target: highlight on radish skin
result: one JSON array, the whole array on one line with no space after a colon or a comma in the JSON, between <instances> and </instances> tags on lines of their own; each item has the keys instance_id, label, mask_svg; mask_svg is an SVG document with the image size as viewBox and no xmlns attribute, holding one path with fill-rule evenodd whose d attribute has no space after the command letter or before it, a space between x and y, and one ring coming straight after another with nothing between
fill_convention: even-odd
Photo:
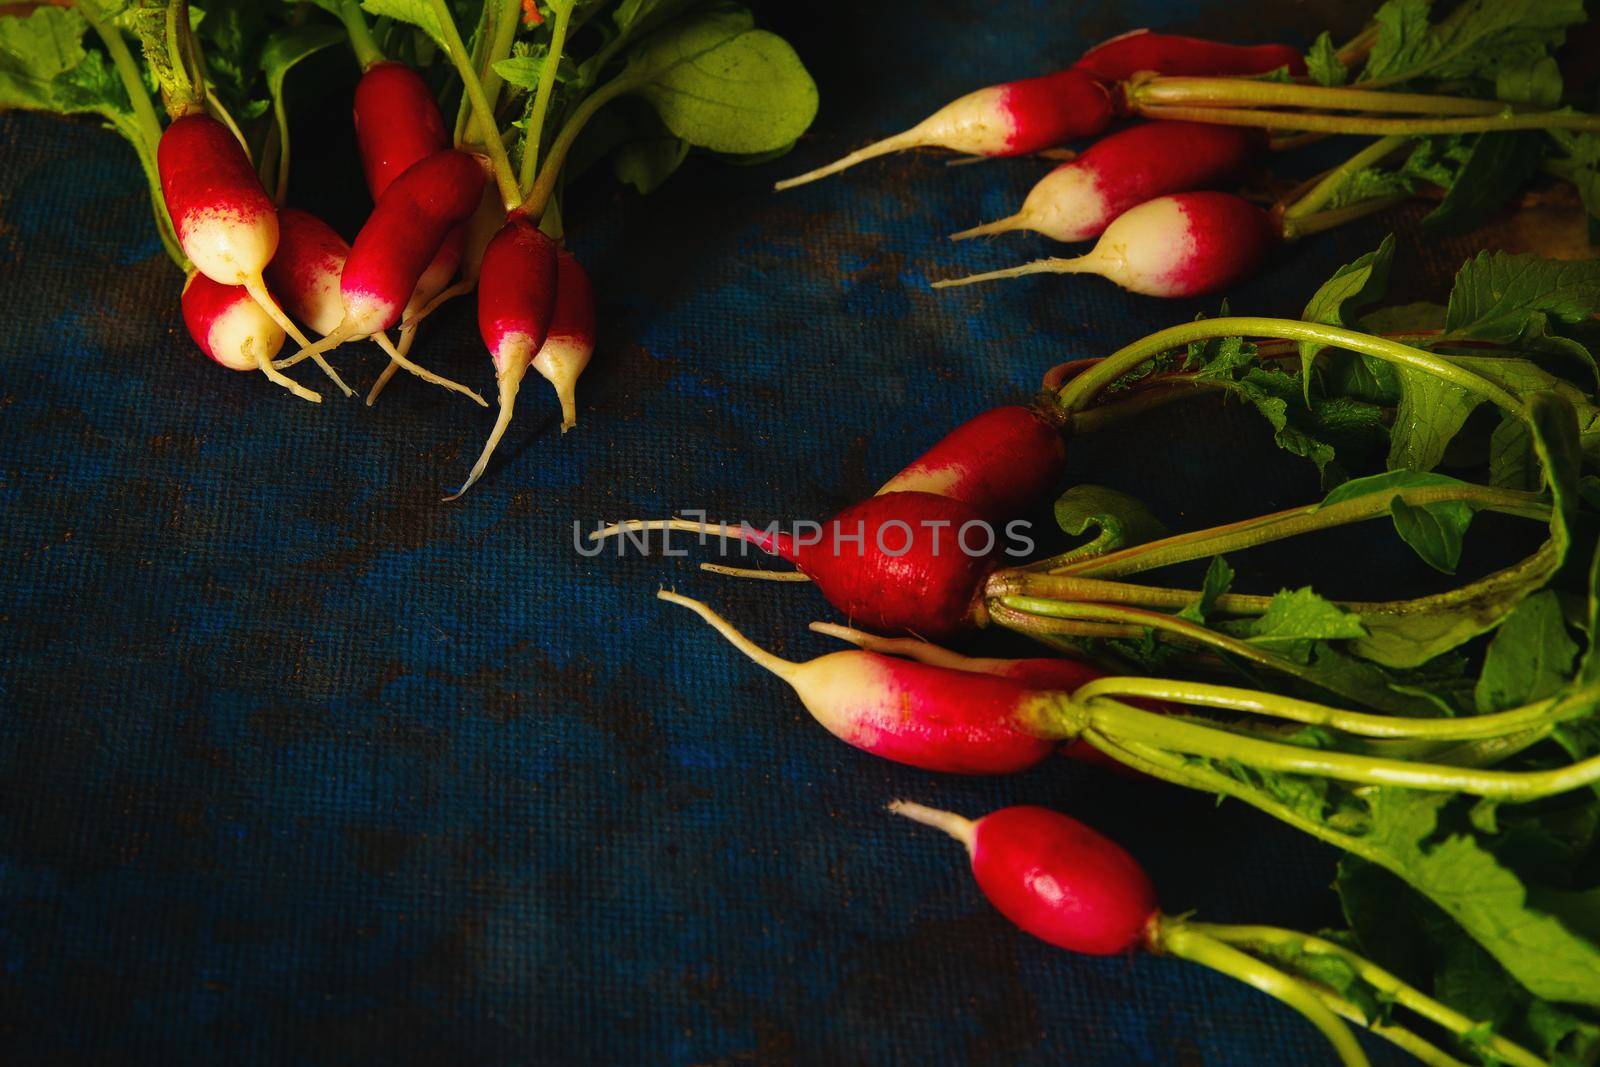
<instances>
[{"instance_id":1,"label":"highlight on radish skin","mask_svg":"<svg viewBox=\"0 0 1600 1067\"><path fill-rule=\"evenodd\" d=\"M531 364L555 389L562 411L561 431L565 433L576 425L576 385L594 353L596 324L593 290L589 277L574 255L563 248L557 257L556 301L547 336Z\"/></svg>"},{"instance_id":2,"label":"highlight on radish skin","mask_svg":"<svg viewBox=\"0 0 1600 1067\"><path fill-rule=\"evenodd\" d=\"M860 650L839 651L803 663L782 659L753 643L705 603L664 590L657 597L693 611L750 659L787 682L816 721L838 738L865 752L926 770L972 774L1003 774L1027 769L1050 757L1057 741L1030 728L1036 713L1058 698L1007 679L946 668Z\"/></svg>"},{"instance_id":3,"label":"highlight on radish skin","mask_svg":"<svg viewBox=\"0 0 1600 1067\"><path fill-rule=\"evenodd\" d=\"M937 289L1039 273L1096 273L1132 292L1158 297L1183 297L1210 294L1251 276L1264 262L1280 238L1277 227L1265 212L1237 196L1220 192L1188 192L1156 198L1127 211L1108 226L1090 253L1074 258L1048 258L1011 268L932 283Z\"/></svg>"},{"instance_id":4,"label":"highlight on radish skin","mask_svg":"<svg viewBox=\"0 0 1600 1067\"><path fill-rule=\"evenodd\" d=\"M825 166L775 184L777 190L788 189L839 172L866 160L911 148L940 147L971 155L990 157L1021 155L1056 146L1072 139L1097 135L1109 124L1113 111L1111 96L1105 87L1083 72L1069 70L983 88L952 101L910 129L871 144Z\"/></svg>"},{"instance_id":5,"label":"highlight on radish skin","mask_svg":"<svg viewBox=\"0 0 1600 1067\"><path fill-rule=\"evenodd\" d=\"M1252 128L1179 121L1155 121L1132 126L1101 139L1075 159L1056 167L1033 187L1016 214L951 235L954 241L1018 230L1032 230L1065 243L1097 238L1116 218L1135 206L1162 195L1214 187L1240 175L1267 144L1261 132Z\"/></svg>"}]
</instances>

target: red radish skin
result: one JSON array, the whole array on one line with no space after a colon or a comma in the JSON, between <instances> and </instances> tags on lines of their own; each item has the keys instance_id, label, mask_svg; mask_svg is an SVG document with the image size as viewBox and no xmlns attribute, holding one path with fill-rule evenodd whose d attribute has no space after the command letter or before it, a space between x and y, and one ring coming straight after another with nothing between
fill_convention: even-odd
<instances>
[{"instance_id":1,"label":"red radish skin","mask_svg":"<svg viewBox=\"0 0 1600 1067\"><path fill-rule=\"evenodd\" d=\"M1191 297L1220 291L1256 273L1279 241L1279 229L1265 212L1237 196L1220 192L1189 192L1160 197L1125 212L1108 227L1090 252L1077 258L1047 258L1013 268L932 283L936 289L1037 273L1096 273L1132 292L1159 297Z\"/></svg>"},{"instance_id":2,"label":"red radish skin","mask_svg":"<svg viewBox=\"0 0 1600 1067\"><path fill-rule=\"evenodd\" d=\"M284 344L286 334L241 286L220 284L194 270L187 278L180 301L185 324L191 336L204 354L221 365L233 370L260 370L272 380L304 399L320 402L320 395L299 385L277 371L270 362Z\"/></svg>"},{"instance_id":3,"label":"red radish skin","mask_svg":"<svg viewBox=\"0 0 1600 1067\"><path fill-rule=\"evenodd\" d=\"M1239 76L1263 74L1286 67L1293 76L1306 74L1305 60L1299 50L1287 45L1271 44L1249 46L1231 44L1190 37L1157 33L1141 28L1115 37L1088 50L1073 67L1107 82L1122 82L1141 72L1150 72L1170 76Z\"/></svg>"},{"instance_id":4,"label":"red radish skin","mask_svg":"<svg viewBox=\"0 0 1600 1067\"><path fill-rule=\"evenodd\" d=\"M811 579L828 602L852 620L875 630L912 633L936 640L973 629L981 615L981 583L994 566L992 551L1001 536L976 509L959 501L924 492L899 492L875 496L846 508L822 524L815 538L747 526L717 525L678 519L623 522L594 532L595 539L644 530L674 530L741 539L790 563ZM971 547L989 549L988 556L962 550L960 540L963 530Z\"/></svg>"},{"instance_id":5,"label":"red radish skin","mask_svg":"<svg viewBox=\"0 0 1600 1067\"><path fill-rule=\"evenodd\" d=\"M952 101L910 129L867 146L825 166L775 184L779 191L810 182L876 157L917 147L941 147L977 156L1000 157L1029 154L1079 138L1099 135L1110 122L1114 110L1109 90L1093 78L1073 69L983 88Z\"/></svg>"},{"instance_id":6,"label":"red radish skin","mask_svg":"<svg viewBox=\"0 0 1600 1067\"><path fill-rule=\"evenodd\" d=\"M837 652L803 663L782 659L752 643L706 604L662 590L659 598L693 610L747 656L791 685L812 716L834 736L868 753L926 770L968 774L1006 774L1028 769L1049 757L1057 744L1028 725L1059 697L1001 677L959 671L859 650Z\"/></svg>"},{"instance_id":7,"label":"red radish skin","mask_svg":"<svg viewBox=\"0 0 1600 1067\"><path fill-rule=\"evenodd\" d=\"M904 800L888 805L892 812L946 832L965 846L974 875L983 894L1013 925L1053 945L1079 954L1107 956L1148 948L1161 915L1153 884L1138 863L1119 845L1075 819L1043 807L1019 806L1003 808L975 821Z\"/></svg>"},{"instance_id":8,"label":"red radish skin","mask_svg":"<svg viewBox=\"0 0 1600 1067\"><path fill-rule=\"evenodd\" d=\"M985 411L957 427L881 487L877 494L912 491L931 493L964 502L992 520L1021 515L1038 506L1058 484L1066 468L1066 447L1060 430L1040 413L1022 406L1005 406Z\"/></svg>"},{"instance_id":9,"label":"red radish skin","mask_svg":"<svg viewBox=\"0 0 1600 1067\"><path fill-rule=\"evenodd\" d=\"M269 293L261 275L275 253L280 236L276 209L238 140L225 126L201 112L175 119L163 133L157 148L157 166L163 197L181 247L200 273L223 286L243 286L255 302L299 345L308 343ZM327 363L319 360L319 366L347 396L351 392ZM288 389L289 378L274 374L267 377ZM318 395L298 388L290 390L305 399Z\"/></svg>"},{"instance_id":10,"label":"red radish skin","mask_svg":"<svg viewBox=\"0 0 1600 1067\"><path fill-rule=\"evenodd\" d=\"M278 251L265 273L269 284L296 317L319 335L331 334L343 322L344 312L340 280L351 248L328 223L308 212L291 208L280 210L280 241ZM483 398L467 387L436 374L410 361L404 348L397 350L381 332L373 337L391 358L392 363L431 383L472 398L482 406L487 406Z\"/></svg>"},{"instance_id":11,"label":"red radish skin","mask_svg":"<svg viewBox=\"0 0 1600 1067\"><path fill-rule=\"evenodd\" d=\"M1105 137L1076 158L1055 168L1033 187L1017 214L952 235L957 240L1018 230L1033 230L1064 243L1096 238L1124 212L1158 196L1215 187L1241 175L1266 147L1266 137L1252 128L1177 121L1156 121L1135 125Z\"/></svg>"},{"instance_id":12,"label":"red radish skin","mask_svg":"<svg viewBox=\"0 0 1600 1067\"><path fill-rule=\"evenodd\" d=\"M591 359L595 348L596 319L592 284L583 267L568 250L558 252L555 307L546 339L531 364L555 389L562 411L561 429L563 433L576 425L576 384Z\"/></svg>"},{"instance_id":13,"label":"red radish skin","mask_svg":"<svg viewBox=\"0 0 1600 1067\"><path fill-rule=\"evenodd\" d=\"M403 63L384 61L371 65L359 80L355 91L353 114L357 143L369 192L376 203L390 184L415 163L450 147L450 136L433 94L417 72Z\"/></svg>"},{"instance_id":14,"label":"red radish skin","mask_svg":"<svg viewBox=\"0 0 1600 1067\"><path fill-rule=\"evenodd\" d=\"M280 365L286 365L352 340L379 334L397 323L424 273L454 227L466 220L477 207L487 180L484 162L464 152L447 149L413 165L387 188L358 235L347 258L340 282L343 317L337 328Z\"/></svg>"},{"instance_id":15,"label":"red radish skin","mask_svg":"<svg viewBox=\"0 0 1600 1067\"><path fill-rule=\"evenodd\" d=\"M499 413L486 444L463 486L445 500L455 500L464 494L482 475L512 419L515 401L523 378L548 336L556 307L559 270L557 245L525 217L517 216L507 221L485 249L478 292L478 321L481 336L494 361L499 397Z\"/></svg>"}]
</instances>

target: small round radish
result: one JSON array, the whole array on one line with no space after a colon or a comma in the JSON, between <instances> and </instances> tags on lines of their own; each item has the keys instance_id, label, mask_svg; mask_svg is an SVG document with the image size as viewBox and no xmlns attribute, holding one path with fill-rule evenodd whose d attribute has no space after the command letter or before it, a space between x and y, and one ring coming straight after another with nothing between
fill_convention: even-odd
<instances>
[{"instance_id":1,"label":"small round radish","mask_svg":"<svg viewBox=\"0 0 1600 1067\"><path fill-rule=\"evenodd\" d=\"M1135 125L1105 137L1076 158L1055 168L1033 187L1017 214L952 235L958 240L1016 230L1034 230L1061 242L1093 240L1126 211L1157 196L1213 187L1238 176L1266 145L1262 132L1251 128L1178 121L1156 121Z\"/></svg>"},{"instance_id":2,"label":"small round radish","mask_svg":"<svg viewBox=\"0 0 1600 1067\"><path fill-rule=\"evenodd\" d=\"M1279 239L1279 229L1265 212L1235 195L1219 192L1189 192L1152 199L1124 213L1109 226L1089 253L1075 258L1047 258L1013 268L932 283L936 289L1037 273L1091 273L1100 275L1132 292L1159 297L1190 297L1215 292L1249 277L1262 265Z\"/></svg>"},{"instance_id":3,"label":"small round radish","mask_svg":"<svg viewBox=\"0 0 1600 1067\"><path fill-rule=\"evenodd\" d=\"M478 293L478 318L480 333L494 361L499 395L499 414L479 458L461 488L445 500L458 499L480 478L512 419L515 401L523 377L547 338L557 303L558 249L554 242L525 217L517 216L507 221L485 250Z\"/></svg>"},{"instance_id":4,"label":"small round radish","mask_svg":"<svg viewBox=\"0 0 1600 1067\"><path fill-rule=\"evenodd\" d=\"M478 158L458 150L444 150L413 165L386 189L351 248L339 283L343 313L340 324L317 343L291 357L289 363L330 349L342 343L380 333L398 323L419 282L451 231L477 208L486 180L486 170Z\"/></svg>"},{"instance_id":5,"label":"small round radish","mask_svg":"<svg viewBox=\"0 0 1600 1067\"><path fill-rule=\"evenodd\" d=\"M390 184L414 164L450 146L450 137L434 96L416 70L399 62L383 61L371 65L358 81L354 96L353 115L356 139L368 188L375 204Z\"/></svg>"},{"instance_id":6,"label":"small round radish","mask_svg":"<svg viewBox=\"0 0 1600 1067\"><path fill-rule=\"evenodd\" d=\"M871 144L823 167L777 183L776 189L785 189L819 179L878 156L917 147L940 147L975 155L994 157L1022 155L1053 147L1073 139L1097 135L1107 127L1114 112L1110 95L1105 87L1083 72L1068 70L976 90L949 103L909 130Z\"/></svg>"},{"instance_id":7,"label":"small round radish","mask_svg":"<svg viewBox=\"0 0 1600 1067\"><path fill-rule=\"evenodd\" d=\"M562 433L577 425L575 386L594 353L596 324L593 290L587 274L574 256L564 249L559 252L557 262L556 301L547 336L532 362L533 368L549 381L555 389L562 409Z\"/></svg>"},{"instance_id":8,"label":"small round radish","mask_svg":"<svg viewBox=\"0 0 1600 1067\"><path fill-rule=\"evenodd\" d=\"M1147 29L1139 29L1118 36L1089 49L1073 67L1106 81L1121 82L1142 71L1171 76L1224 76L1264 74L1287 67L1291 75L1300 76L1306 73L1304 58L1298 50L1287 45L1273 44L1247 46L1152 32Z\"/></svg>"},{"instance_id":9,"label":"small round radish","mask_svg":"<svg viewBox=\"0 0 1600 1067\"><path fill-rule=\"evenodd\" d=\"M271 289L280 294L291 312L315 332L324 335L332 333L343 322L344 310L341 293L341 278L351 247L325 222L313 214L296 209L282 209L280 213L280 241L278 251L265 273ZM431 383L467 396L486 407L484 399L467 387L436 374L412 362L403 350L397 350L381 332L372 337L389 355L393 363Z\"/></svg>"},{"instance_id":10,"label":"small round radish","mask_svg":"<svg viewBox=\"0 0 1600 1067\"><path fill-rule=\"evenodd\" d=\"M1046 808L1031 806L1006 807L975 821L908 801L897 801L888 806L895 813L944 831L965 846L980 890L1007 919L1025 931L1057 947L1087 955L1113 955L1149 947L1160 912L1153 884L1134 858L1114 842L1076 820Z\"/></svg>"},{"instance_id":11,"label":"small round radish","mask_svg":"<svg viewBox=\"0 0 1600 1067\"><path fill-rule=\"evenodd\" d=\"M280 241L277 211L238 140L224 125L199 112L174 120L163 133L157 149L157 164L163 197L181 247L202 274L221 285L242 285L257 304L299 345L309 343L279 307L267 289L262 276ZM318 365L347 396L350 390L324 361ZM281 375L268 376L281 385L289 380Z\"/></svg>"},{"instance_id":12,"label":"small round radish","mask_svg":"<svg viewBox=\"0 0 1600 1067\"><path fill-rule=\"evenodd\" d=\"M836 652L801 664L782 659L757 646L704 603L662 590L659 598L693 610L747 656L791 685L811 715L833 735L863 751L926 770L973 774L1003 774L1024 770L1049 757L1057 743L1029 725L1060 695L1038 690L1005 678L944 668L859 650Z\"/></svg>"},{"instance_id":13,"label":"small round radish","mask_svg":"<svg viewBox=\"0 0 1600 1067\"><path fill-rule=\"evenodd\" d=\"M233 370L260 370L271 380L304 399L320 403L320 394L301 386L274 369L271 362L285 341L285 332L254 300L242 286L220 284L198 271L192 271L187 278L180 301L185 324L192 338L206 355L223 366Z\"/></svg>"},{"instance_id":14,"label":"small round radish","mask_svg":"<svg viewBox=\"0 0 1600 1067\"><path fill-rule=\"evenodd\" d=\"M880 488L878 494L912 491L931 493L961 501L996 520L1013 517L1040 505L1064 475L1067 451L1059 428L1038 412L1021 406L1006 406L985 411L957 427Z\"/></svg>"}]
</instances>

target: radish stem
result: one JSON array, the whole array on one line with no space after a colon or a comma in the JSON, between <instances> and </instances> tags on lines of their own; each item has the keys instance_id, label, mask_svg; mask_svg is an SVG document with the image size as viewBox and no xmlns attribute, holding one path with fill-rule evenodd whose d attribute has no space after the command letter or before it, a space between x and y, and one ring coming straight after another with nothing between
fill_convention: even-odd
<instances>
[{"instance_id":1,"label":"radish stem","mask_svg":"<svg viewBox=\"0 0 1600 1067\"><path fill-rule=\"evenodd\" d=\"M483 129L487 131L494 131L498 129L493 110L486 99L482 85L471 63L466 49L445 0L430 0L430 5L445 38L446 52L455 66ZM492 162L495 179L504 204L509 211L517 202L519 195L516 178L503 142L497 136L486 136L484 146Z\"/></svg>"},{"instance_id":2,"label":"radish stem","mask_svg":"<svg viewBox=\"0 0 1600 1067\"><path fill-rule=\"evenodd\" d=\"M1192 106L1142 105L1135 110L1137 114L1150 119L1172 119L1222 124L1255 126L1277 130L1382 136L1393 135L1415 136L1536 129L1569 129L1592 132L1600 131L1600 116L1581 113L1536 112L1425 118L1391 118L1337 115L1257 109Z\"/></svg>"},{"instance_id":3,"label":"radish stem","mask_svg":"<svg viewBox=\"0 0 1600 1067\"><path fill-rule=\"evenodd\" d=\"M1144 79L1135 78L1125 89L1129 106L1138 111L1147 105L1166 106L1191 104L1201 106L1236 105L1258 105L1359 112L1429 115L1501 115L1509 106L1499 101L1427 94L1382 92L1365 89L1263 81L1241 78L1222 78L1157 76Z\"/></svg>"},{"instance_id":4,"label":"radish stem","mask_svg":"<svg viewBox=\"0 0 1600 1067\"><path fill-rule=\"evenodd\" d=\"M1379 139L1330 171L1308 191L1285 209L1283 216L1285 220L1295 219L1319 211L1331 200L1339 188L1351 174L1377 164L1410 141L1408 137L1392 136Z\"/></svg>"},{"instance_id":5,"label":"radish stem","mask_svg":"<svg viewBox=\"0 0 1600 1067\"><path fill-rule=\"evenodd\" d=\"M552 15L551 37L534 98L526 117L527 123L519 176L519 191L530 189L534 179L544 123L556 80L556 76L564 51L566 37L575 0L550 0Z\"/></svg>"},{"instance_id":6,"label":"radish stem","mask_svg":"<svg viewBox=\"0 0 1600 1067\"><path fill-rule=\"evenodd\" d=\"M375 40L360 9L359 0L342 0L338 5L338 15L346 31L359 66L363 72L385 59Z\"/></svg>"},{"instance_id":7,"label":"radish stem","mask_svg":"<svg viewBox=\"0 0 1600 1067\"><path fill-rule=\"evenodd\" d=\"M518 213L536 217L542 214L554 191L559 174L568 153L587 122L607 103L633 89L637 82L625 71L589 95L570 115L550 149L527 196L513 210Z\"/></svg>"}]
</instances>

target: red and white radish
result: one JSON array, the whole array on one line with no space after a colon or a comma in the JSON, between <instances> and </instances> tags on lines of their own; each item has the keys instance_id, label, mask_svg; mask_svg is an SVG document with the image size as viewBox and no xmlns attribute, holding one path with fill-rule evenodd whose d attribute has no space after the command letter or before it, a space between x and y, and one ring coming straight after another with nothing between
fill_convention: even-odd
<instances>
[{"instance_id":1,"label":"red and white radish","mask_svg":"<svg viewBox=\"0 0 1600 1067\"><path fill-rule=\"evenodd\" d=\"M833 735L861 750L898 762L928 770L972 774L1005 774L1026 769L1049 757L1057 743L1031 727L1037 713L1060 697L1009 679L940 667L859 650L837 652L802 663L782 659L757 646L704 603L663 590L658 597L694 611L744 654L791 685L811 715Z\"/></svg>"},{"instance_id":2,"label":"red and white radish","mask_svg":"<svg viewBox=\"0 0 1600 1067\"><path fill-rule=\"evenodd\" d=\"M345 316L341 292L341 279L351 248L331 226L313 214L296 209L281 209L280 214L280 241L278 251L266 272L268 283L281 296L291 312L315 332L326 335L337 329ZM469 397L486 407L486 401L471 389L434 373L410 361L403 351L396 350L384 333L373 334L373 339L384 349L393 363L429 382Z\"/></svg>"},{"instance_id":3,"label":"red and white radish","mask_svg":"<svg viewBox=\"0 0 1600 1067\"><path fill-rule=\"evenodd\" d=\"M463 486L445 500L458 499L481 477L511 421L522 378L547 339L556 305L559 270L557 244L525 217L515 216L505 223L485 250L478 294L478 318L480 333L494 361L499 397L499 414L483 449Z\"/></svg>"},{"instance_id":4,"label":"red and white radish","mask_svg":"<svg viewBox=\"0 0 1600 1067\"><path fill-rule=\"evenodd\" d=\"M623 522L595 532L594 539L643 530L675 530L740 539L789 562L808 576L830 604L850 618L876 630L913 633L936 639L973 629L982 614L981 589L985 577L993 570L998 534L981 513L963 502L922 491L881 494L847 507L826 522L790 532L746 526L718 525L678 519Z\"/></svg>"},{"instance_id":5,"label":"red and white radish","mask_svg":"<svg viewBox=\"0 0 1600 1067\"><path fill-rule=\"evenodd\" d=\"M343 314L339 324L319 341L279 365L286 365L352 340L365 338L389 329L399 321L424 272L444 244L451 230L469 217L478 204L487 178L483 161L462 151L444 150L413 165L386 189L350 249L339 284Z\"/></svg>"},{"instance_id":6,"label":"red and white radish","mask_svg":"<svg viewBox=\"0 0 1600 1067\"><path fill-rule=\"evenodd\" d=\"M1280 239L1279 229L1267 213L1239 197L1223 192L1189 192L1160 197L1146 202L1122 214L1106 229L1090 253L1074 258L1051 257L1012 268L932 283L935 289L1038 273L1096 273L1132 292L1159 297L1187 297L1207 294L1226 288L1252 275L1263 264Z\"/></svg>"},{"instance_id":7,"label":"red and white radish","mask_svg":"<svg viewBox=\"0 0 1600 1067\"><path fill-rule=\"evenodd\" d=\"M990 409L961 424L882 486L877 494L913 491L931 493L964 502L991 519L1012 518L1040 505L1061 479L1066 465L1066 448L1060 429L1042 414L1030 408L1012 405Z\"/></svg>"},{"instance_id":8,"label":"red and white radish","mask_svg":"<svg viewBox=\"0 0 1600 1067\"><path fill-rule=\"evenodd\" d=\"M592 284L583 267L568 250L558 252L555 307L546 339L531 364L555 389L562 411L562 433L576 425L576 384L591 359L595 348L596 319Z\"/></svg>"},{"instance_id":9,"label":"red and white radish","mask_svg":"<svg viewBox=\"0 0 1600 1067\"><path fill-rule=\"evenodd\" d=\"M164 200L181 248L201 274L223 286L243 286L258 305L298 344L308 343L267 290L262 274L276 250L280 235L276 209L238 140L223 124L200 112L175 119L163 133L157 148L157 166ZM318 365L347 394L351 391L324 362ZM288 380L280 375L273 379L282 385Z\"/></svg>"},{"instance_id":10,"label":"red and white radish","mask_svg":"<svg viewBox=\"0 0 1600 1067\"><path fill-rule=\"evenodd\" d=\"M775 184L779 191L810 182L879 156L917 147L941 147L969 154L992 157L1024 155L1059 145L1069 140L1098 135L1110 122L1114 108L1109 90L1092 77L1079 71L1069 70L988 87L967 94L946 105L909 130L871 144L825 166Z\"/></svg>"},{"instance_id":11,"label":"red and white radish","mask_svg":"<svg viewBox=\"0 0 1600 1067\"><path fill-rule=\"evenodd\" d=\"M1034 230L1064 243L1094 239L1125 211L1161 195L1215 187L1240 175L1267 144L1263 133L1252 128L1179 121L1156 121L1132 126L1102 138L1078 157L1055 168L1032 188L1018 213L952 235L957 240L1017 230Z\"/></svg>"},{"instance_id":12,"label":"red and white radish","mask_svg":"<svg viewBox=\"0 0 1600 1067\"><path fill-rule=\"evenodd\" d=\"M1121 82L1143 71L1170 76L1243 76L1264 74L1286 67L1291 75L1300 76L1306 73L1305 61L1298 49L1282 44L1238 45L1138 29L1112 38L1090 49L1074 64L1074 68L1109 82Z\"/></svg>"},{"instance_id":13,"label":"red and white radish","mask_svg":"<svg viewBox=\"0 0 1600 1067\"><path fill-rule=\"evenodd\" d=\"M271 361L284 344L286 334L241 285L223 285L197 271L192 271L187 278L181 297L182 314L189 333L205 355L231 370L260 370L271 380L304 399L320 403L321 395L300 385L275 370Z\"/></svg>"}]
</instances>

